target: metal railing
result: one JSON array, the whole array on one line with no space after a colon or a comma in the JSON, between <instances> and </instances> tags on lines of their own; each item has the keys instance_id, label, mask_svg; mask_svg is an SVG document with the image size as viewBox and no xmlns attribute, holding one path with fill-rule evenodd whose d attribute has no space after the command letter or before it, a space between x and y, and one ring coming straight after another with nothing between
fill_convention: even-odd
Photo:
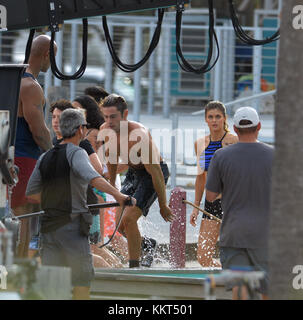
<instances>
[{"instance_id":1,"label":"metal railing","mask_svg":"<svg viewBox=\"0 0 303 320\"><path fill-rule=\"evenodd\" d=\"M165 117L169 117L172 109L186 114L187 108L196 109L204 102L212 99L227 102L247 94L247 90L254 94L274 89L276 85L276 64L278 52L276 43L262 47L250 47L238 43L229 20L218 20L216 28L221 54L218 62L212 71L204 75L199 75L183 72L179 67L175 56L175 22L173 13L166 13L163 23L161 37L159 45L146 64L142 68L131 74L120 71L114 64L106 45L101 24L101 18L95 18L89 19L88 67L83 77L76 81L62 81L53 77L50 71L39 77L46 91L53 86L67 87L67 98L74 99L76 95L82 94L86 86L98 84L105 87L108 92L115 92L124 95L129 104L135 120L139 121L142 112L154 113L161 112ZM153 16L117 16L108 16L108 25L116 48L122 61L133 63L139 60L147 48L156 25L157 18ZM208 49L208 15L184 14L182 45L187 59L194 64L202 64ZM80 62L81 38L82 29L80 20L74 20L65 23L56 38L59 48L56 60L59 67L68 73L72 73ZM27 37L27 32L22 31L14 34L4 33L0 34L1 51L0 59L15 62L21 62L24 56ZM265 32L274 32L275 28L247 27L245 31L252 33L255 38L262 38Z\"/></svg>"}]
</instances>

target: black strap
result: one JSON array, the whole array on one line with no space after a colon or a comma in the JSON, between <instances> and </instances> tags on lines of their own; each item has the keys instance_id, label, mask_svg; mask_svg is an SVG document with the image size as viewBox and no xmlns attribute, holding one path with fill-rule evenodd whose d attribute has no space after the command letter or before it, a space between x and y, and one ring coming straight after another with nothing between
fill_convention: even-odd
<instances>
[{"instance_id":1,"label":"black strap","mask_svg":"<svg viewBox=\"0 0 303 320\"><path fill-rule=\"evenodd\" d=\"M25 56L24 62L22 63L27 64L28 64L29 59L32 45L33 40L35 33L36 30L35 29L31 29L29 35L26 47Z\"/></svg>"},{"instance_id":2,"label":"black strap","mask_svg":"<svg viewBox=\"0 0 303 320\"><path fill-rule=\"evenodd\" d=\"M157 46L158 45L161 33L162 23L164 15L165 10L161 8L162 9L158 9L158 19L157 26L156 28L148 50L142 60L134 64L127 64L122 62L119 58L114 48L113 42L111 38L107 23L107 19L105 15L102 17L104 33L105 33L105 38L111 55L114 62L122 71L127 72L134 72L145 64Z\"/></svg>"},{"instance_id":3,"label":"black strap","mask_svg":"<svg viewBox=\"0 0 303 320\"><path fill-rule=\"evenodd\" d=\"M221 139L220 141L222 142L225 137L227 133L227 131L225 131L225 133Z\"/></svg>"},{"instance_id":4,"label":"black strap","mask_svg":"<svg viewBox=\"0 0 303 320\"><path fill-rule=\"evenodd\" d=\"M278 29L272 36L262 40L257 40L251 37L247 34L245 32L242 28L237 17L236 11L234 5L233 0L229 0L229 6L230 14L234 29L237 36L242 42L247 44L250 45L264 45L280 39L280 30Z\"/></svg>"},{"instance_id":5,"label":"black strap","mask_svg":"<svg viewBox=\"0 0 303 320\"><path fill-rule=\"evenodd\" d=\"M88 21L86 17L84 20L83 18L83 27L82 48L82 52L83 56L81 65L78 70L72 75L65 75L59 71L56 63L55 54L54 42L55 40L55 32L51 33L50 54L51 68L53 73L58 79L63 80L76 80L82 77L86 69L87 63L87 56L88 34Z\"/></svg>"},{"instance_id":6,"label":"black strap","mask_svg":"<svg viewBox=\"0 0 303 320\"><path fill-rule=\"evenodd\" d=\"M221 139L220 138L219 142L223 142L222 141L225 137L227 133L227 131L225 131L225 133ZM209 135L210 142L218 142L216 141L212 141L211 139L211 135Z\"/></svg>"},{"instance_id":7,"label":"black strap","mask_svg":"<svg viewBox=\"0 0 303 320\"><path fill-rule=\"evenodd\" d=\"M176 55L178 63L182 69L187 72L190 72L198 74L202 74L210 71L214 67L218 60L220 55L219 48L218 40L214 28L215 24L214 11L213 0L208 0L209 6L209 47L207 59L204 65L200 67L196 68L187 61L184 56L182 50L180 42L183 10L179 7L177 7L176 18ZM213 63L211 62L213 55L213 40L215 40L217 51L217 55Z\"/></svg>"}]
</instances>

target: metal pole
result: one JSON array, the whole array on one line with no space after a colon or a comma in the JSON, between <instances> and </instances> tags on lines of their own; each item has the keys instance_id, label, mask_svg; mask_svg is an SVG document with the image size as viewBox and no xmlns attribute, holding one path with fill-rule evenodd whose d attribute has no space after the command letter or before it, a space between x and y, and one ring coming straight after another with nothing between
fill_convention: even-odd
<instances>
[{"instance_id":1,"label":"metal pole","mask_svg":"<svg viewBox=\"0 0 303 320\"><path fill-rule=\"evenodd\" d=\"M155 54L153 53L150 58L149 61L149 67L148 71L149 77L148 99L148 115L152 115L154 110L154 97L155 89L154 91L155 82L154 84L155 78ZM150 40L152 37L155 29L153 21L150 24Z\"/></svg>"},{"instance_id":2,"label":"metal pole","mask_svg":"<svg viewBox=\"0 0 303 320\"><path fill-rule=\"evenodd\" d=\"M265 0L264 7L265 10L273 10L274 8L274 4L273 0Z\"/></svg>"},{"instance_id":3,"label":"metal pole","mask_svg":"<svg viewBox=\"0 0 303 320\"><path fill-rule=\"evenodd\" d=\"M253 53L253 95L258 95L261 91L261 81L262 73L261 75L262 67L262 47L260 46L254 46ZM255 38L257 39L261 39L262 37L262 31L260 28L256 28L254 34L255 32ZM253 101L252 105L258 112L259 110L259 99L257 99Z\"/></svg>"},{"instance_id":4,"label":"metal pole","mask_svg":"<svg viewBox=\"0 0 303 320\"><path fill-rule=\"evenodd\" d=\"M222 66L222 81L221 79L222 87L222 102L224 102L228 101L227 95L228 93L228 87L229 83L228 78L228 71L229 65L228 60L229 56L228 47L229 41L228 34L228 30L224 29L222 31L223 36L222 47L222 55L223 59Z\"/></svg>"},{"instance_id":5,"label":"metal pole","mask_svg":"<svg viewBox=\"0 0 303 320\"><path fill-rule=\"evenodd\" d=\"M48 91L49 89L52 85L52 71L50 69L45 73L44 78L44 91L47 98L48 96Z\"/></svg>"},{"instance_id":6,"label":"metal pole","mask_svg":"<svg viewBox=\"0 0 303 320\"><path fill-rule=\"evenodd\" d=\"M52 85L52 72L50 68L49 68L47 72L44 75L44 92L47 99L48 97L48 90ZM49 32L46 34L49 36L51 36L51 33Z\"/></svg>"},{"instance_id":7,"label":"metal pole","mask_svg":"<svg viewBox=\"0 0 303 320\"><path fill-rule=\"evenodd\" d=\"M78 28L78 24L75 22L73 22L71 28L71 63L72 73L74 73L76 72L77 64L77 54L78 49L77 44ZM71 80L70 83L70 99L72 102L75 98L76 94L76 87L77 81L75 80Z\"/></svg>"},{"instance_id":8,"label":"metal pole","mask_svg":"<svg viewBox=\"0 0 303 320\"><path fill-rule=\"evenodd\" d=\"M171 70L170 63L170 53L171 39L170 34L171 30L170 25L166 25L164 31L164 42L163 44L164 48L163 52L164 58L163 56L164 65L163 67L164 71L164 75L163 82L164 80L163 89L163 114L164 118L169 118L170 110L170 79L170 74Z\"/></svg>"},{"instance_id":9,"label":"metal pole","mask_svg":"<svg viewBox=\"0 0 303 320\"><path fill-rule=\"evenodd\" d=\"M62 28L56 35L56 42L58 47L57 58L56 60L57 64L59 70L62 70L63 50L63 40L64 26L62 26ZM55 77L55 81L54 82L55 86L61 87L62 81L61 80Z\"/></svg>"},{"instance_id":10,"label":"metal pole","mask_svg":"<svg viewBox=\"0 0 303 320\"><path fill-rule=\"evenodd\" d=\"M9 127L10 129L9 123L10 115L10 111L6 110L0 110L0 150L3 154L6 152L5 147L7 144L7 140L9 136ZM2 179L3 177L0 169L0 218L4 217L6 213L6 197L7 187L4 183ZM1 161L5 161L5 159L1 159Z\"/></svg>"},{"instance_id":11,"label":"metal pole","mask_svg":"<svg viewBox=\"0 0 303 320\"><path fill-rule=\"evenodd\" d=\"M0 31L0 63L2 63L2 50L3 46L2 45L2 34Z\"/></svg>"},{"instance_id":12,"label":"metal pole","mask_svg":"<svg viewBox=\"0 0 303 320\"><path fill-rule=\"evenodd\" d=\"M229 63L228 61L229 67L229 92L228 99L230 102L233 98L234 100L234 91L235 71L235 52L234 48L236 44L235 37L235 33L231 30L228 31L229 35L229 42L231 46L231 47L229 50ZM232 23L230 22L229 24L231 25Z\"/></svg>"},{"instance_id":13,"label":"metal pole","mask_svg":"<svg viewBox=\"0 0 303 320\"><path fill-rule=\"evenodd\" d=\"M171 181L171 189L174 189L176 186L177 164L176 166L177 160L177 143L178 115L177 113L174 113L172 119L172 126L171 145L171 177L170 175Z\"/></svg>"},{"instance_id":14,"label":"metal pole","mask_svg":"<svg viewBox=\"0 0 303 320\"><path fill-rule=\"evenodd\" d=\"M259 94L247 97L240 98L230 102L224 103L225 106L231 106L235 104L241 103L252 100L263 98L267 96L270 96L276 94L276 90L272 90L270 91L264 92ZM192 113L192 115L197 115L202 114L206 111L204 110L200 110L202 111L197 111Z\"/></svg>"},{"instance_id":15,"label":"metal pole","mask_svg":"<svg viewBox=\"0 0 303 320\"><path fill-rule=\"evenodd\" d=\"M141 100L141 86L140 82L141 78L141 70L139 69L135 71L134 76L134 101L133 110L134 120L138 122L140 121ZM135 30L135 62L139 61L141 59L142 41L141 27L136 25Z\"/></svg>"},{"instance_id":16,"label":"metal pole","mask_svg":"<svg viewBox=\"0 0 303 320\"><path fill-rule=\"evenodd\" d=\"M214 95L213 93L214 100L220 100L221 98L221 93L220 95L221 89L221 77L222 73L221 69L222 59L222 55L221 55L214 69L215 69L214 74L215 72L214 79ZM221 28L218 28L217 31L217 35L219 46L220 48L222 45L222 32Z\"/></svg>"}]
</instances>

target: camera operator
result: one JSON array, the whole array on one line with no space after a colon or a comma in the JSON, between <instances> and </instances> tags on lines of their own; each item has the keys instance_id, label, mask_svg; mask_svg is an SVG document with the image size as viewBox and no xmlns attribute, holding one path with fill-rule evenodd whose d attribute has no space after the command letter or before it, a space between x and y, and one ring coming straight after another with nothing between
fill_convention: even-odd
<instances>
[{"instance_id":1,"label":"camera operator","mask_svg":"<svg viewBox=\"0 0 303 320\"><path fill-rule=\"evenodd\" d=\"M112 195L122 207L129 197L121 193L97 173L91 165L87 153L79 145L80 141L85 138L87 124L81 110L68 109L62 112L60 119L60 130L63 138L62 142L41 156L38 161L28 183L26 194L33 199L40 201L44 213L41 220L42 245L41 258L43 265L64 266L71 268L72 273L73 299L89 299L90 283L94 275L92 259L88 237L92 218L87 205L87 188L89 183L96 188Z\"/></svg>"}]
</instances>

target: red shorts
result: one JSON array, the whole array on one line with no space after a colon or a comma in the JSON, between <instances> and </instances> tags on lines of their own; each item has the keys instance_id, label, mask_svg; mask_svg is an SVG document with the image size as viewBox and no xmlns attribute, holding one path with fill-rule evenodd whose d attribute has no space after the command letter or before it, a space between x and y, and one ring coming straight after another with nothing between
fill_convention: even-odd
<instances>
[{"instance_id":1,"label":"red shorts","mask_svg":"<svg viewBox=\"0 0 303 320\"><path fill-rule=\"evenodd\" d=\"M33 171L37 161L36 159L23 157L15 157L15 165L17 165L19 169L18 179L19 179L17 185L13 188L12 193L11 204L11 208L15 208L24 205L28 203L36 203L36 202L28 199L25 195L27 185L30 177Z\"/></svg>"}]
</instances>

